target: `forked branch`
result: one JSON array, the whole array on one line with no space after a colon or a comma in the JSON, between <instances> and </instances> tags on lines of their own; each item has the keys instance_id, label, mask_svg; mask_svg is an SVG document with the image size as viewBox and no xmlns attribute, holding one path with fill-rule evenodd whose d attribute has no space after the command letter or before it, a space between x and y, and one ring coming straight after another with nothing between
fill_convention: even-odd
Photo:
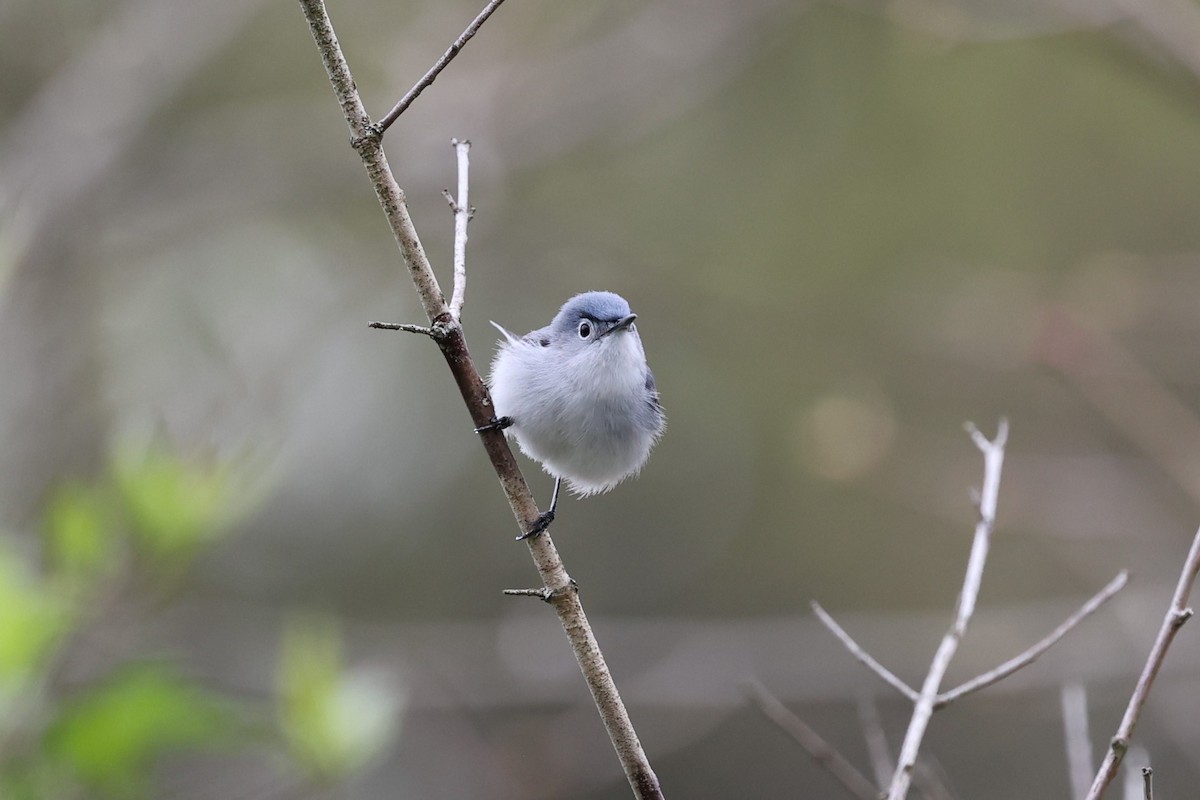
<instances>
[{"instance_id":1,"label":"forked branch","mask_svg":"<svg viewBox=\"0 0 1200 800\"><path fill-rule=\"evenodd\" d=\"M863 648L816 602L811 605L819 620L838 638L851 654L885 682L914 703L914 709L887 791L888 800L902 800L907 794L912 782L920 746L932 714L964 696L994 684L1033 662L1121 590L1127 584L1127 574L1123 571L1045 637L1026 650L1000 665L948 691L940 691L941 683L974 613L995 522L1001 474L1008 431L1007 421L1001 419L995 439L990 440L970 423L965 427L984 458L984 477L982 487L975 495L979 514L972 547L954 620L941 642L919 691L915 690L889 670Z\"/></svg>"}]
</instances>

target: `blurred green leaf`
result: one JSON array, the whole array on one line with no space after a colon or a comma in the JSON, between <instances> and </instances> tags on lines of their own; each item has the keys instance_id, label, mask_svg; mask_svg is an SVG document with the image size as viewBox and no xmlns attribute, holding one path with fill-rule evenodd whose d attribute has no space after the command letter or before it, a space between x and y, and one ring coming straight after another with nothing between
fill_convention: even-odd
<instances>
[{"instance_id":1,"label":"blurred green leaf","mask_svg":"<svg viewBox=\"0 0 1200 800\"><path fill-rule=\"evenodd\" d=\"M160 754L188 747L209 746L225 742L240 730L240 724L229 702L206 692L162 664L125 668L99 687L67 705L47 735L47 754L67 766L78 779L94 790L111 797L137 797L145 795L147 769Z\"/></svg>"},{"instance_id":2,"label":"blurred green leaf","mask_svg":"<svg viewBox=\"0 0 1200 800\"><path fill-rule=\"evenodd\" d=\"M234 492L232 466L223 463L202 467L191 464L173 455L160 446L152 446L143 453L136 453L131 449L124 450L115 461L114 470L117 487L129 514L135 540L151 555L174 561L187 561L200 546L222 536L232 515Z\"/></svg>"},{"instance_id":3,"label":"blurred green leaf","mask_svg":"<svg viewBox=\"0 0 1200 800\"><path fill-rule=\"evenodd\" d=\"M387 744L394 732L400 698L396 690L380 674L363 671L343 672L340 639L335 624L327 618L306 618L291 623L285 632L280 665L281 722L286 741L294 758L317 778L331 780L343 777L358 768Z\"/></svg>"},{"instance_id":4,"label":"blurred green leaf","mask_svg":"<svg viewBox=\"0 0 1200 800\"><path fill-rule=\"evenodd\" d=\"M117 537L108 496L102 490L77 483L68 483L55 492L47 508L43 528L52 571L72 586L76 587L108 571L117 561Z\"/></svg>"},{"instance_id":5,"label":"blurred green leaf","mask_svg":"<svg viewBox=\"0 0 1200 800\"><path fill-rule=\"evenodd\" d=\"M67 603L39 582L22 559L0 542L0 699L20 689L28 679L35 675L53 644L67 628L70 620Z\"/></svg>"}]
</instances>

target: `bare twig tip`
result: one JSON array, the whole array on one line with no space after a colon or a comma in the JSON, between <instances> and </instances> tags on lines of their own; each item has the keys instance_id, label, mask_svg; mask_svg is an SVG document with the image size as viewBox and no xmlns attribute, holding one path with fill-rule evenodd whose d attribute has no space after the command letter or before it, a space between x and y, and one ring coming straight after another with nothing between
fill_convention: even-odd
<instances>
[{"instance_id":1,"label":"bare twig tip","mask_svg":"<svg viewBox=\"0 0 1200 800\"><path fill-rule=\"evenodd\" d=\"M426 73L393 108L390 112L381 119L378 125L381 134L397 119L428 86L432 84L441 71L447 66L504 0L491 0L481 12Z\"/></svg>"},{"instance_id":2,"label":"bare twig tip","mask_svg":"<svg viewBox=\"0 0 1200 800\"><path fill-rule=\"evenodd\" d=\"M512 589L507 589L503 590L503 594L507 596L520 596L535 597L547 602L550 600L550 591L544 587L542 588Z\"/></svg>"}]
</instances>

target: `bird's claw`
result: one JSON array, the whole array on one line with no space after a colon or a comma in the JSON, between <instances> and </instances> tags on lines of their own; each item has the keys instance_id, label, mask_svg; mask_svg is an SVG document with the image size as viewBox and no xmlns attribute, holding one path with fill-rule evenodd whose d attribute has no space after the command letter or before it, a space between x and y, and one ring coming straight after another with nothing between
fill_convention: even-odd
<instances>
[{"instance_id":1,"label":"bird's claw","mask_svg":"<svg viewBox=\"0 0 1200 800\"><path fill-rule=\"evenodd\" d=\"M554 510L549 510L539 515L528 531L517 537L515 540L520 541L534 537L545 532L554 520L555 514Z\"/></svg>"},{"instance_id":2,"label":"bird's claw","mask_svg":"<svg viewBox=\"0 0 1200 800\"><path fill-rule=\"evenodd\" d=\"M489 431L502 431L512 426L515 421L512 417L506 416L494 417L487 423L474 429L477 434Z\"/></svg>"}]
</instances>

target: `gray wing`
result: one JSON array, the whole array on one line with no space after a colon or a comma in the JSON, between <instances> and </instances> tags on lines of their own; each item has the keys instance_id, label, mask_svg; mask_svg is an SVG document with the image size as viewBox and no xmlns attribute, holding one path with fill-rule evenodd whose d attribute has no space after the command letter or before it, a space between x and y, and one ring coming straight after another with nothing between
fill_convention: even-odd
<instances>
[{"instance_id":1,"label":"gray wing","mask_svg":"<svg viewBox=\"0 0 1200 800\"><path fill-rule=\"evenodd\" d=\"M645 387L649 404L661 414L663 410L655 379L651 370L647 367L645 382Z\"/></svg>"},{"instance_id":2,"label":"gray wing","mask_svg":"<svg viewBox=\"0 0 1200 800\"><path fill-rule=\"evenodd\" d=\"M552 326L549 325L542 328L532 331L521 338L526 342L538 344L542 347L548 347L551 342L551 336Z\"/></svg>"}]
</instances>

